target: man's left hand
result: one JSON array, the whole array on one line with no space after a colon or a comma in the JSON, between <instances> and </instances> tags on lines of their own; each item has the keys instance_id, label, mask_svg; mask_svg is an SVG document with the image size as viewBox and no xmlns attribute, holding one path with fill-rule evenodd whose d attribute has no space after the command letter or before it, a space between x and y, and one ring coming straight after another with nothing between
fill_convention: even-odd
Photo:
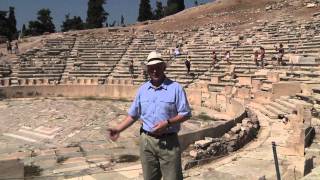
<instances>
[{"instance_id":1,"label":"man's left hand","mask_svg":"<svg viewBox=\"0 0 320 180\"><path fill-rule=\"evenodd\" d=\"M153 133L159 135L163 134L163 132L167 129L168 125L168 122L166 121L162 121L160 122L153 127Z\"/></svg>"}]
</instances>

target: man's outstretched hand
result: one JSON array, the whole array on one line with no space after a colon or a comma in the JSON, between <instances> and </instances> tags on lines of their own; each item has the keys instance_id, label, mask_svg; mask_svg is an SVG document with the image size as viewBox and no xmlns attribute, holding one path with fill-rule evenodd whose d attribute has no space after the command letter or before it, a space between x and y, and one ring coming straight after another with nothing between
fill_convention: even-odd
<instances>
[{"instance_id":1,"label":"man's outstretched hand","mask_svg":"<svg viewBox=\"0 0 320 180\"><path fill-rule=\"evenodd\" d=\"M109 138L113 141L115 141L119 138L120 134L120 131L117 129L113 128L109 128L106 130L110 133L107 134L109 134Z\"/></svg>"}]
</instances>

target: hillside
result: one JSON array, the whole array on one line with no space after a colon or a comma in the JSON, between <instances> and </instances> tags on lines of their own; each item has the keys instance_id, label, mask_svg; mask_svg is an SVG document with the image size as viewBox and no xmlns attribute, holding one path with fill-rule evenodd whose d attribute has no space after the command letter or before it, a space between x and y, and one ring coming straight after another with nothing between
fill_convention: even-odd
<instances>
[{"instance_id":1,"label":"hillside","mask_svg":"<svg viewBox=\"0 0 320 180\"><path fill-rule=\"evenodd\" d=\"M146 25L141 27L145 28L143 29L170 31L189 29L211 25L223 25L230 26L236 30L240 30L254 25L257 20L263 20L274 21L279 19L284 16L291 16L295 19L303 19L310 18L312 14L319 11L320 7L307 8L305 2L300 0L259 0L255 1L251 0L218 0L218 1L195 7L186 10L174 15L162 19L158 21L153 21Z\"/></svg>"},{"instance_id":2,"label":"hillside","mask_svg":"<svg viewBox=\"0 0 320 180\"><path fill-rule=\"evenodd\" d=\"M314 13L319 12L320 6L312 8L306 8L307 2L312 2L315 0L307 0L303 1L299 0L256 0L258 1L250 0L217 0L217 1L210 3L187 9L181 12L171 16L169 16L157 21L149 21L137 23L123 29L130 29L134 28L138 31L142 30L159 31L191 30L203 27L227 27L232 30L239 32L256 25L257 21L275 21L279 20L283 17L291 17L295 20L310 19ZM30 48L36 47L40 48L42 45L40 40L44 38L52 38L62 33L56 33L54 34L24 39L24 41L20 43L20 52L24 52ZM90 33L99 36L100 32L105 32L105 28L96 29L72 32L74 33L78 32L82 34ZM6 52L4 43L0 47L0 52Z\"/></svg>"}]
</instances>

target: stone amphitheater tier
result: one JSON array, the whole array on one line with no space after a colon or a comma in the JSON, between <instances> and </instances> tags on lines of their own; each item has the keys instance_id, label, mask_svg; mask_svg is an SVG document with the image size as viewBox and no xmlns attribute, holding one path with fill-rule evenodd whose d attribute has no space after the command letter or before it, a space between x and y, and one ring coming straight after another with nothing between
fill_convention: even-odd
<instances>
[{"instance_id":1,"label":"stone amphitheater tier","mask_svg":"<svg viewBox=\"0 0 320 180\"><path fill-rule=\"evenodd\" d=\"M116 30L104 32L97 37L92 34L67 34L59 38L47 40L42 49L33 49L17 57L11 65L4 64L0 66L0 97L5 98L46 96L85 97L98 96L114 98L132 98L138 85L146 81L144 64L147 54L153 50L160 51L167 61L167 76L181 83L186 89L190 103L195 107L218 111L232 114L235 109L227 105L235 100L258 115L259 122L262 127L258 136L257 143L251 143L241 152L232 153L225 159L206 166L200 175L191 170L185 172L187 178L201 177L205 179L211 175L210 169L214 168L214 172L224 177L253 178L265 177L270 178L275 177L272 155L267 149L271 149L271 142L275 141L278 146L282 174L283 178L301 177L311 171L313 167L318 166L319 151L318 140L320 105L319 95L320 81L320 24L319 17L315 16L311 21L294 21L287 17L280 21L259 23L258 25L239 34L224 28L204 27L190 31L168 32L163 32ZM267 63L264 68L257 67L252 59L253 51L261 46L267 51L265 59ZM271 59L276 53L275 48L281 43L285 46L284 65L279 65ZM187 74L184 61L188 55L191 59L191 73ZM177 45L181 45L182 55L174 57L171 52ZM214 48L218 56L218 63L212 66L212 52ZM224 54L228 49L231 53L231 64L225 61ZM130 60L134 60L134 72L130 75L128 65ZM198 139L186 138L189 144L206 136L214 136L209 134L204 134ZM256 162L260 162L265 167L265 171L255 167L263 168ZM256 157L251 156L245 151L252 152ZM253 174L243 174L250 169ZM250 159L254 159L256 163L251 163ZM231 173L222 173L226 171Z\"/></svg>"}]
</instances>

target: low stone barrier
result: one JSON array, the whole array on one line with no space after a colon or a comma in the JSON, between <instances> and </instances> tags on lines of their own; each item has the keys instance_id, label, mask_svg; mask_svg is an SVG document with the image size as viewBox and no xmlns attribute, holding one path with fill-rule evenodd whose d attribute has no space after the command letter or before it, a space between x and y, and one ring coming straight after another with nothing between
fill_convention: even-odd
<instances>
[{"instance_id":1,"label":"low stone barrier","mask_svg":"<svg viewBox=\"0 0 320 180\"><path fill-rule=\"evenodd\" d=\"M185 160L183 163L184 169L188 169L196 165L202 164L213 160L226 155L231 152L233 152L239 149L256 137L260 128L259 122L257 116L250 111L248 114L249 118L242 119L242 122L238 123L227 132L223 136L218 138L206 137L203 139L197 141L192 145L190 145L188 149L184 152L185 156Z\"/></svg>"},{"instance_id":2,"label":"low stone barrier","mask_svg":"<svg viewBox=\"0 0 320 180\"><path fill-rule=\"evenodd\" d=\"M24 163L17 159L7 159L9 160L4 160L0 161L0 179L24 179Z\"/></svg>"},{"instance_id":3,"label":"low stone barrier","mask_svg":"<svg viewBox=\"0 0 320 180\"><path fill-rule=\"evenodd\" d=\"M182 150L186 149L188 146L196 141L203 139L206 137L210 137L215 138L220 137L230 130L233 127L238 123L240 123L247 115L244 107L238 102L234 100L230 100L232 101L227 105L230 110L233 113L234 117L232 120L224 122L225 123L215 125L211 127L206 128L182 134L179 134L179 139L181 147Z\"/></svg>"},{"instance_id":4,"label":"low stone barrier","mask_svg":"<svg viewBox=\"0 0 320 180\"><path fill-rule=\"evenodd\" d=\"M0 97L5 98L22 98L43 97L104 97L118 99L124 98L127 99L133 99L138 88L138 86L132 85L123 85L116 84L112 85L55 85L40 85L42 86L34 85L18 86L0 87ZM33 79L26 83L29 84L36 82Z\"/></svg>"}]
</instances>

